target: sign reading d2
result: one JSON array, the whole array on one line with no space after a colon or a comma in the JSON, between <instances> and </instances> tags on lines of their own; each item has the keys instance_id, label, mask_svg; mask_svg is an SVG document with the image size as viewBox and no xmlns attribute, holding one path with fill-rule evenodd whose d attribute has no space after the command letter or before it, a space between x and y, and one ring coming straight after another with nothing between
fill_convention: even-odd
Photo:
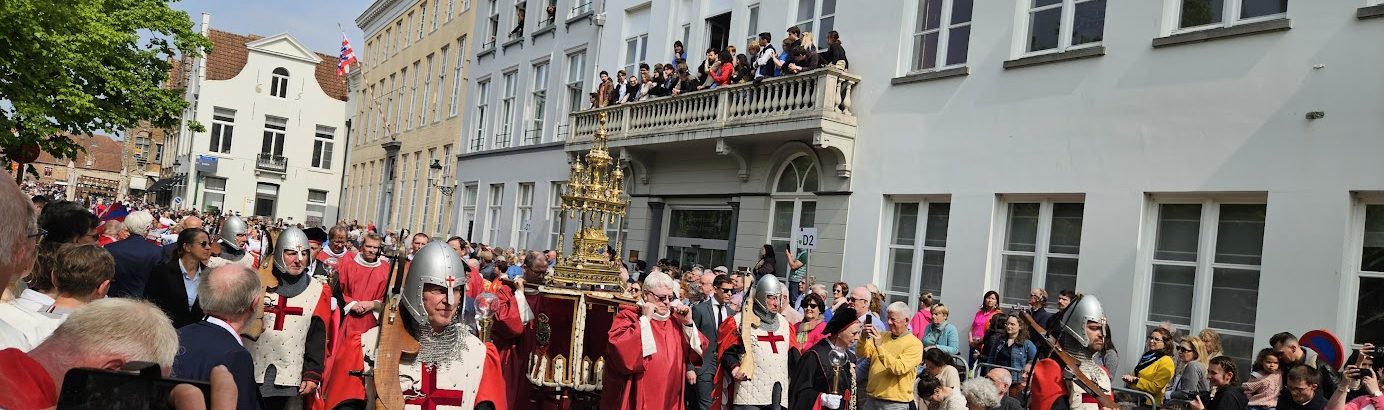
<instances>
[{"instance_id":1,"label":"sign reading d2","mask_svg":"<svg viewBox=\"0 0 1384 410\"><path fill-rule=\"evenodd\" d=\"M800 228L800 229L797 239L797 247L801 249L815 250L817 238L817 228L806 228Z\"/></svg>"}]
</instances>

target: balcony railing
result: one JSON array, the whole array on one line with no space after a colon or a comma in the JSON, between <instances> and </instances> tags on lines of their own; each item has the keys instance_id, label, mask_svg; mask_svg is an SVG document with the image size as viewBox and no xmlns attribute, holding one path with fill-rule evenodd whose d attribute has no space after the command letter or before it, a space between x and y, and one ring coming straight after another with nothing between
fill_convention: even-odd
<instances>
[{"instance_id":1,"label":"balcony railing","mask_svg":"<svg viewBox=\"0 0 1384 410\"><path fill-rule=\"evenodd\" d=\"M287 168L286 163L286 157L279 155L275 155L268 153L260 153L257 158L256 169L266 171L281 173L285 173Z\"/></svg>"},{"instance_id":2,"label":"balcony railing","mask_svg":"<svg viewBox=\"0 0 1384 410\"><path fill-rule=\"evenodd\" d=\"M743 135L764 132L759 126L777 124L773 131L790 131L796 129L830 128L835 134L854 129L856 122L852 109L852 95L861 78L832 67L799 74L768 79L756 84L740 84L664 98L622 104L572 113L570 119L571 128L567 140L568 144L588 143L596 131L599 113L607 113L606 133L613 145L630 145L639 143L619 144L618 140L691 133L694 140L698 132L705 132L706 137Z\"/></svg>"}]
</instances>

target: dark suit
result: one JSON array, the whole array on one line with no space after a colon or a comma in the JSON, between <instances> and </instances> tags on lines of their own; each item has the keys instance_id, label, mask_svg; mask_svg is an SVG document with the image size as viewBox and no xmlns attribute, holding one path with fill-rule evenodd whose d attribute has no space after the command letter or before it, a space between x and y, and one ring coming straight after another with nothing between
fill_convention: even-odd
<instances>
[{"instance_id":1,"label":"dark suit","mask_svg":"<svg viewBox=\"0 0 1384 410\"><path fill-rule=\"evenodd\" d=\"M178 329L179 341L179 349L173 365L173 377L201 381L209 381L212 368L219 365L225 365L233 377L238 388L238 400L237 409L260 409L259 389L254 380L254 366L252 356L230 332L218 325L205 321L199 321Z\"/></svg>"},{"instance_id":2,"label":"dark suit","mask_svg":"<svg viewBox=\"0 0 1384 410\"><path fill-rule=\"evenodd\" d=\"M190 308L186 300L188 295L184 284L183 275L178 261L169 261L156 266L151 273L144 292L144 297L150 302L161 308L171 319L175 328L180 328L201 321L205 315L200 307L200 302L195 300ZM204 267L202 275L208 273Z\"/></svg>"},{"instance_id":3,"label":"dark suit","mask_svg":"<svg viewBox=\"0 0 1384 410\"><path fill-rule=\"evenodd\" d=\"M709 409L711 404L712 383L717 367L716 353L718 349L719 328L721 323L717 322L717 317L714 307L714 296L692 306L693 322L698 331L702 333L708 341L708 345L703 351L703 366L696 368L697 376L696 395L700 402L689 403L689 409ZM734 313L728 311L722 314L722 319L728 318Z\"/></svg>"},{"instance_id":4,"label":"dark suit","mask_svg":"<svg viewBox=\"0 0 1384 410\"><path fill-rule=\"evenodd\" d=\"M175 242L162 245L161 250L162 251L160 262L166 262L173 259L173 254L175 249L179 246L177 242Z\"/></svg>"},{"instance_id":5,"label":"dark suit","mask_svg":"<svg viewBox=\"0 0 1384 410\"><path fill-rule=\"evenodd\" d=\"M110 285L108 296L115 297L126 297L139 298L143 296L147 281L150 273L163 257L160 247L141 237L132 236L126 239L109 244L104 248L110 253L114 260L115 273Z\"/></svg>"}]
</instances>

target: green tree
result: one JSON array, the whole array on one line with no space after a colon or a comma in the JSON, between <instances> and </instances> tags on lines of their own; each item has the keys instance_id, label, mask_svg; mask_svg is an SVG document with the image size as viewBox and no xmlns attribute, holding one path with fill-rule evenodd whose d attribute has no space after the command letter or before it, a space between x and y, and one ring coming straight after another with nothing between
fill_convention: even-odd
<instances>
[{"instance_id":1,"label":"green tree","mask_svg":"<svg viewBox=\"0 0 1384 410\"><path fill-rule=\"evenodd\" d=\"M197 57L210 48L210 41L195 31L187 13L172 9L165 0L2 0L0 4L0 129L13 132L0 132L0 148L11 155L18 153L20 147L34 146L59 158L72 158L82 147L63 134L88 135L103 130L118 130L133 126L140 120L148 120L156 126L169 127L176 125L182 111L187 105L182 90L164 88L174 58Z\"/></svg>"}]
</instances>

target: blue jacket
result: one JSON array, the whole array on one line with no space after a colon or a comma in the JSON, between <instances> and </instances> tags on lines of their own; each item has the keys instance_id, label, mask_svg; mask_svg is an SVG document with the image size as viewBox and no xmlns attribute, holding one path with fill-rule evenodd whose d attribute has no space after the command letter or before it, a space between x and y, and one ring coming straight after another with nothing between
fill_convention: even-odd
<instances>
[{"instance_id":1,"label":"blue jacket","mask_svg":"<svg viewBox=\"0 0 1384 410\"><path fill-rule=\"evenodd\" d=\"M105 248L111 255L114 261L115 274L110 284L108 296L115 297L123 297L142 298L148 278L152 270L163 258L162 249L158 246L141 237L132 236L123 240L108 244Z\"/></svg>"},{"instance_id":2,"label":"blue jacket","mask_svg":"<svg viewBox=\"0 0 1384 410\"><path fill-rule=\"evenodd\" d=\"M255 381L253 360L249 352L226 330L216 324L203 320L188 325L178 329L179 349L173 365L173 377L199 381L209 381L211 370L217 365L225 365L232 375L238 388L238 400L236 408L241 410L261 408L259 390Z\"/></svg>"},{"instance_id":3,"label":"blue jacket","mask_svg":"<svg viewBox=\"0 0 1384 410\"><path fill-rule=\"evenodd\" d=\"M936 346L941 350L952 355L958 355L962 351L957 330L955 326L950 323L944 323L940 330L935 324L930 324L923 340L923 347Z\"/></svg>"},{"instance_id":4,"label":"blue jacket","mask_svg":"<svg viewBox=\"0 0 1384 410\"><path fill-rule=\"evenodd\" d=\"M1031 341L1024 339L1021 343L1010 345L1005 345L1006 341L1002 342L996 349L991 349L990 353L986 356L984 362L1009 367L1021 369L1037 359L1037 348ZM1008 363L996 363L1001 349L1009 349L1010 359ZM1011 371L1015 383L1019 382L1021 373Z\"/></svg>"}]
</instances>

